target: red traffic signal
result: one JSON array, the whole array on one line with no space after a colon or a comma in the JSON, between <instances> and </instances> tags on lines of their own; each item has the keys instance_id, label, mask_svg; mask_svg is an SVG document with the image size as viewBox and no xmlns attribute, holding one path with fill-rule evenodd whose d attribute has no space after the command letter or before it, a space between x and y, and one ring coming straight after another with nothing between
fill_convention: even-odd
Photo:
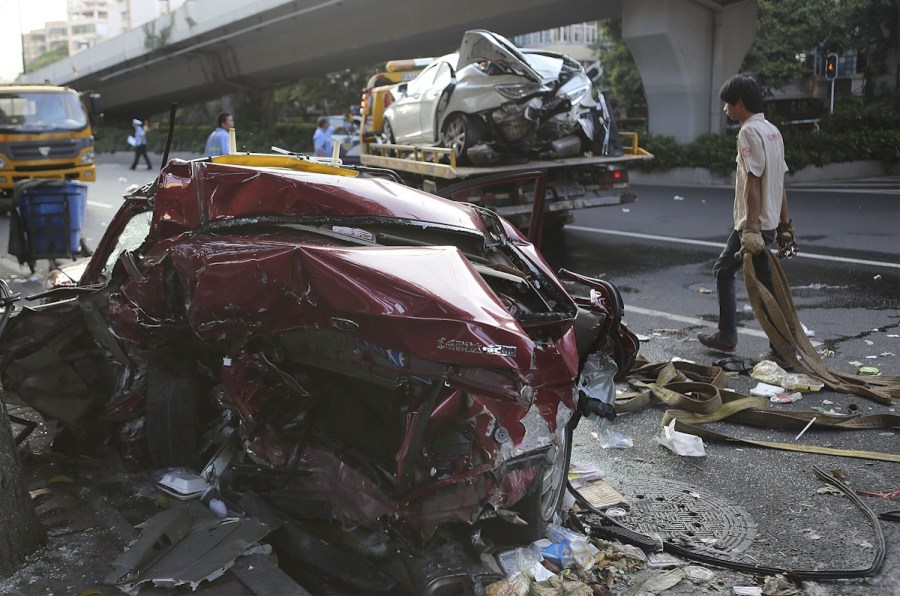
<instances>
[{"instance_id":1,"label":"red traffic signal","mask_svg":"<svg viewBox=\"0 0 900 596\"><path fill-rule=\"evenodd\" d=\"M837 75L837 62L838 58L837 54L833 53L829 53L826 58L825 67L825 75L826 79L830 80L834 80Z\"/></svg>"}]
</instances>

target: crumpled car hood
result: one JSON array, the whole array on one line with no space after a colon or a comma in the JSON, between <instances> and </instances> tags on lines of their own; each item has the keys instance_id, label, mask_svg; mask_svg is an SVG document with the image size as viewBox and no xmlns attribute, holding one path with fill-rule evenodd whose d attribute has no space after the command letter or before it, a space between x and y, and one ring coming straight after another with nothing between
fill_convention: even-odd
<instances>
[{"instance_id":1,"label":"crumpled car hood","mask_svg":"<svg viewBox=\"0 0 900 596\"><path fill-rule=\"evenodd\" d=\"M388 217L436 223L476 233L484 233L484 224L470 205L442 199L421 191L386 180L359 179L348 176L339 178L312 172L301 172L278 169L269 170L208 162L185 162L173 160L160 174L151 229L148 239L153 242L195 229L207 223L232 219L273 215L283 216Z\"/></svg>"},{"instance_id":2,"label":"crumpled car hood","mask_svg":"<svg viewBox=\"0 0 900 596\"><path fill-rule=\"evenodd\" d=\"M169 255L177 275L188 296L187 319L194 334L208 342L223 334L261 333L278 335L303 329L336 326L388 348L409 352L431 360L529 370L534 344L456 247L372 247L348 248L292 244L283 240L235 237L212 239L199 235L173 247ZM133 313L153 314L139 294L140 283L130 281L121 288L131 307L123 303L116 305ZM157 321L144 321L153 329Z\"/></svg>"},{"instance_id":3,"label":"crumpled car hood","mask_svg":"<svg viewBox=\"0 0 900 596\"><path fill-rule=\"evenodd\" d=\"M537 83L543 84L556 80L559 74L558 68L554 75L546 63L541 62L542 72L538 72L525 56L516 48L503 39L489 31L479 29L468 31L464 34L460 47L457 66L458 70L483 60L488 60L510 68L519 74ZM558 66L562 67L562 60Z\"/></svg>"}]
</instances>

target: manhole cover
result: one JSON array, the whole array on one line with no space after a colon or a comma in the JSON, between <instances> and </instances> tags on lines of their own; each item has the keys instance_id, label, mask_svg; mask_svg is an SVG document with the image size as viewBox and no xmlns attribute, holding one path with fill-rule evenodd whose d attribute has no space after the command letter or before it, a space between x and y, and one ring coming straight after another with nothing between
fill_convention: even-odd
<instances>
[{"instance_id":1,"label":"manhole cover","mask_svg":"<svg viewBox=\"0 0 900 596\"><path fill-rule=\"evenodd\" d=\"M747 511L708 491L681 482L665 479L644 479L630 478L618 488L632 506L626 517L616 518L620 523L633 530L643 533L658 532L666 541L684 546L696 551L704 551L721 556L735 556L750 547L757 534L757 528Z\"/></svg>"}]
</instances>

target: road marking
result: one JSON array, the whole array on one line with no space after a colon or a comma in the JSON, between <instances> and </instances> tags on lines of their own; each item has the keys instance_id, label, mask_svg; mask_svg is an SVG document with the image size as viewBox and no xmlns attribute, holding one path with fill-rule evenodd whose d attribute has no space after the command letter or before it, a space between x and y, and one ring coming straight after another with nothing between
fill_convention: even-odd
<instances>
[{"instance_id":1,"label":"road marking","mask_svg":"<svg viewBox=\"0 0 900 596\"><path fill-rule=\"evenodd\" d=\"M631 305L625 305L625 311L626 317L629 312L633 312L641 315L655 317L696 326L712 328L717 326L698 318L685 316L656 310L643 308ZM756 329L737 327L738 334L762 338L768 338L767 334L761 329ZM822 342L810 339L810 343L814 348L823 345Z\"/></svg>"},{"instance_id":2,"label":"road marking","mask_svg":"<svg viewBox=\"0 0 900 596\"><path fill-rule=\"evenodd\" d=\"M626 303L625 309L627 318L627 313L632 312L646 316L650 316L688 324L693 326L710 327L716 327L709 322L698 318L686 316L634 306ZM743 328L738 328L738 333L755 337L768 338L764 330Z\"/></svg>"},{"instance_id":3,"label":"road marking","mask_svg":"<svg viewBox=\"0 0 900 596\"><path fill-rule=\"evenodd\" d=\"M720 250L724 247L725 243L720 243L638 233L585 227L581 226L567 225L566 229L590 233L620 236L701 246L714 247ZM796 257L822 260L891 268L900 269L900 263L893 263L833 256L800 252Z\"/></svg>"},{"instance_id":4,"label":"road marking","mask_svg":"<svg viewBox=\"0 0 900 596\"><path fill-rule=\"evenodd\" d=\"M85 204L95 207L110 209L111 209L115 208L113 207L115 206L90 200L87 200Z\"/></svg>"}]
</instances>

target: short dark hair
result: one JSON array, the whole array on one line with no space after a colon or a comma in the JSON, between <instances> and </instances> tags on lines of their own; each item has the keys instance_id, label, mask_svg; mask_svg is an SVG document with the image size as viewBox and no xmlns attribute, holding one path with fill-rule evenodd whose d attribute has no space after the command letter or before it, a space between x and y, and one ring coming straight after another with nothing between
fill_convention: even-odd
<instances>
[{"instance_id":1,"label":"short dark hair","mask_svg":"<svg viewBox=\"0 0 900 596\"><path fill-rule=\"evenodd\" d=\"M322 116L318 119L317 124L317 128L321 128L328 125L329 123L329 118L326 116Z\"/></svg>"},{"instance_id":2,"label":"short dark hair","mask_svg":"<svg viewBox=\"0 0 900 596\"><path fill-rule=\"evenodd\" d=\"M228 118L232 116L232 114L228 112L220 112L217 117L217 126L222 127L226 122Z\"/></svg>"},{"instance_id":3,"label":"short dark hair","mask_svg":"<svg viewBox=\"0 0 900 596\"><path fill-rule=\"evenodd\" d=\"M750 76L741 74L737 74L728 79L722 86L720 90L720 98L723 102L734 105L740 100L748 111L752 113L760 113L764 111L762 91L757 82Z\"/></svg>"}]
</instances>

